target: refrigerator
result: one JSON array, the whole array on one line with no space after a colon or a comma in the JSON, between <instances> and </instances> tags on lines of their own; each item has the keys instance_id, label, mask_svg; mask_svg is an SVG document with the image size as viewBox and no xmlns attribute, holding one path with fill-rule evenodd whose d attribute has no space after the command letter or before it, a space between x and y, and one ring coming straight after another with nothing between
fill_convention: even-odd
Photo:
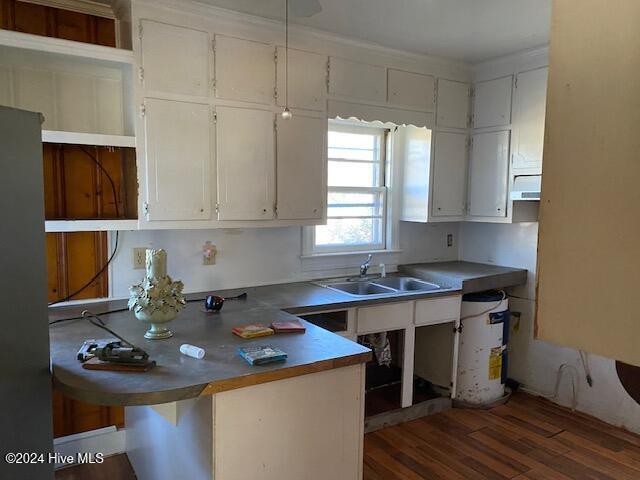
<instances>
[{"instance_id":1,"label":"refrigerator","mask_svg":"<svg viewBox=\"0 0 640 480\"><path fill-rule=\"evenodd\" d=\"M47 277L45 253L43 165L41 134L41 114L0 106L0 479L53 479L53 463L49 463L48 456L53 449L52 404L47 303ZM38 453L35 464L11 464L6 461L7 453Z\"/></svg>"}]
</instances>

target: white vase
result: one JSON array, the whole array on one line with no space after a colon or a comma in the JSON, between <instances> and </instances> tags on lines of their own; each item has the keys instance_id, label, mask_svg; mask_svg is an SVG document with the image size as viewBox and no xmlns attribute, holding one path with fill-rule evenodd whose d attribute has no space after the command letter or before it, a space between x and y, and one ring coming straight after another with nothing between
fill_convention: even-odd
<instances>
[{"instance_id":1,"label":"white vase","mask_svg":"<svg viewBox=\"0 0 640 480\"><path fill-rule=\"evenodd\" d=\"M130 287L129 308L138 320L150 326L144 336L148 339L163 339L171 337L173 333L164 325L176 318L186 302L182 296L183 284L179 281L174 282L166 273L167 255L164 250L146 249L146 275L142 282Z\"/></svg>"}]
</instances>

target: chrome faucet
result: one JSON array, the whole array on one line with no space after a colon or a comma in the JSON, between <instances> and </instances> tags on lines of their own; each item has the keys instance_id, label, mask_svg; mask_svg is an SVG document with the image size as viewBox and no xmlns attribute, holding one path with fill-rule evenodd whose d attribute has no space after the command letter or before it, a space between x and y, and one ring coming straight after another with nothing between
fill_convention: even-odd
<instances>
[{"instance_id":1,"label":"chrome faucet","mask_svg":"<svg viewBox=\"0 0 640 480\"><path fill-rule=\"evenodd\" d=\"M370 266L370 263L372 259L372 254L369 254L366 261L360 265L359 269L360 273L359 275L361 279L362 278L366 277L368 270Z\"/></svg>"}]
</instances>

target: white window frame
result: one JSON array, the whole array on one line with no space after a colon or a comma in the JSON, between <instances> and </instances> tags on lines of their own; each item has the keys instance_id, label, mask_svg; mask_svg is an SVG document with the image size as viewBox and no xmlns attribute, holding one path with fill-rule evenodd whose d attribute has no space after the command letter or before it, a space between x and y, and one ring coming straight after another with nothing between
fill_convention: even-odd
<instances>
[{"instance_id":1,"label":"white window frame","mask_svg":"<svg viewBox=\"0 0 640 480\"><path fill-rule=\"evenodd\" d=\"M379 173L379 185L372 187L328 187L327 194L332 191L338 191L358 193L362 192L369 193L377 193L381 195L383 204L381 217L382 221L381 241L377 243L357 244L346 244L322 246L316 245L315 240L316 226L303 228L303 256L336 255L363 252L388 251L390 238L389 231L390 216L389 199L389 188L388 183L390 178L388 171L390 167L389 156L389 129L378 125L370 125L355 121L329 120L329 130L351 133L372 133L372 129L378 132L380 138ZM327 165L330 160L337 161L350 161L345 159L335 159L327 158Z\"/></svg>"}]
</instances>

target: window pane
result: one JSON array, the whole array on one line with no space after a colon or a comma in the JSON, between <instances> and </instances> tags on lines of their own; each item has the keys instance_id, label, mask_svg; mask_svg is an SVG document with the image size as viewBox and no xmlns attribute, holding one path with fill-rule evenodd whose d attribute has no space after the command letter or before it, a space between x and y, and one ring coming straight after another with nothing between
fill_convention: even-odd
<instances>
[{"instance_id":1,"label":"window pane","mask_svg":"<svg viewBox=\"0 0 640 480\"><path fill-rule=\"evenodd\" d=\"M353 193L329 192L328 197L328 217L343 216L383 216L383 196L379 193Z\"/></svg>"},{"instance_id":2,"label":"window pane","mask_svg":"<svg viewBox=\"0 0 640 480\"><path fill-rule=\"evenodd\" d=\"M328 186L335 186L371 187L378 186L378 182L380 166L379 164L350 162L328 161Z\"/></svg>"},{"instance_id":3,"label":"window pane","mask_svg":"<svg viewBox=\"0 0 640 480\"><path fill-rule=\"evenodd\" d=\"M366 161L377 161L375 150L362 150L356 149L338 148L334 148L330 147L328 151L328 158L343 159Z\"/></svg>"},{"instance_id":4,"label":"window pane","mask_svg":"<svg viewBox=\"0 0 640 480\"><path fill-rule=\"evenodd\" d=\"M341 245L355 245L378 244L382 244L382 219L360 218L352 219L328 219L327 225L316 226L316 245L322 246Z\"/></svg>"},{"instance_id":5,"label":"window pane","mask_svg":"<svg viewBox=\"0 0 640 480\"><path fill-rule=\"evenodd\" d=\"M368 134L350 133L335 131L329 131L328 136L328 146L331 148L345 148L369 150L374 150L377 145L377 135Z\"/></svg>"}]
</instances>

